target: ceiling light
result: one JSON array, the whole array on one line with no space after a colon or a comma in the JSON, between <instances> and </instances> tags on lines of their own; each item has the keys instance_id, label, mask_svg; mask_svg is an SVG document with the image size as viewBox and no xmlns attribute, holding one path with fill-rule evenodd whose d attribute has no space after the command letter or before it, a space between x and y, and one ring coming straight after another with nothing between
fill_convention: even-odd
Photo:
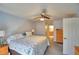
<instances>
[{"instance_id":1,"label":"ceiling light","mask_svg":"<svg viewBox=\"0 0 79 59\"><path fill-rule=\"evenodd\" d=\"M54 31L54 26L53 25L49 25L49 31Z\"/></svg>"},{"instance_id":2,"label":"ceiling light","mask_svg":"<svg viewBox=\"0 0 79 59\"><path fill-rule=\"evenodd\" d=\"M44 18L40 18L40 21L44 21Z\"/></svg>"}]
</instances>

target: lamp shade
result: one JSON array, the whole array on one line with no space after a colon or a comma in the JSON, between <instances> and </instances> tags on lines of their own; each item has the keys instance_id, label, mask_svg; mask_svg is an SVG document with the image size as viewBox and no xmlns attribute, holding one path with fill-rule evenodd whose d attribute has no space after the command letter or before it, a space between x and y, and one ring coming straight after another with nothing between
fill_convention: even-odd
<instances>
[{"instance_id":1,"label":"lamp shade","mask_svg":"<svg viewBox=\"0 0 79 59\"><path fill-rule=\"evenodd\" d=\"M32 28L32 32L35 32L34 28L33 30Z\"/></svg>"},{"instance_id":2,"label":"lamp shade","mask_svg":"<svg viewBox=\"0 0 79 59\"><path fill-rule=\"evenodd\" d=\"M0 31L0 37L4 37L5 35L5 31Z\"/></svg>"}]
</instances>

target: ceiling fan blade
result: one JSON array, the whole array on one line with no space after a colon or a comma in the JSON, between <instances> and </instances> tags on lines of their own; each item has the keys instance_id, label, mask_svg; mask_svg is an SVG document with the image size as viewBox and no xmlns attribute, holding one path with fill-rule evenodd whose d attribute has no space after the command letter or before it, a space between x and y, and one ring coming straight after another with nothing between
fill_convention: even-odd
<instances>
[{"instance_id":1,"label":"ceiling fan blade","mask_svg":"<svg viewBox=\"0 0 79 59\"><path fill-rule=\"evenodd\" d=\"M42 17L38 16L32 19L38 19Z\"/></svg>"},{"instance_id":2,"label":"ceiling fan blade","mask_svg":"<svg viewBox=\"0 0 79 59\"><path fill-rule=\"evenodd\" d=\"M45 20L48 20L52 18L47 14L47 9L45 8L46 9L42 9L42 11L39 16L38 16L32 19L40 20L40 18L45 18Z\"/></svg>"},{"instance_id":3,"label":"ceiling fan blade","mask_svg":"<svg viewBox=\"0 0 79 59\"><path fill-rule=\"evenodd\" d=\"M49 19L51 18L45 15L42 15L41 13L41 17Z\"/></svg>"}]
</instances>

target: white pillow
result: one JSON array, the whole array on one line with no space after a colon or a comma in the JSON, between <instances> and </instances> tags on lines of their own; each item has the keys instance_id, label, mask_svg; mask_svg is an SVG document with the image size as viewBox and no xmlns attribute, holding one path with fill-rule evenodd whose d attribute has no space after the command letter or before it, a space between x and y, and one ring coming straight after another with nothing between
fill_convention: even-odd
<instances>
[{"instance_id":1,"label":"white pillow","mask_svg":"<svg viewBox=\"0 0 79 59\"><path fill-rule=\"evenodd\" d=\"M32 36L32 32L26 32L26 36Z\"/></svg>"},{"instance_id":2,"label":"white pillow","mask_svg":"<svg viewBox=\"0 0 79 59\"><path fill-rule=\"evenodd\" d=\"M21 34L16 34L11 36L10 37L10 38L15 39L20 39L25 37Z\"/></svg>"},{"instance_id":3,"label":"white pillow","mask_svg":"<svg viewBox=\"0 0 79 59\"><path fill-rule=\"evenodd\" d=\"M25 37L21 34L14 34L16 35L12 35L7 38L7 40L8 44L11 40L21 39Z\"/></svg>"}]
</instances>

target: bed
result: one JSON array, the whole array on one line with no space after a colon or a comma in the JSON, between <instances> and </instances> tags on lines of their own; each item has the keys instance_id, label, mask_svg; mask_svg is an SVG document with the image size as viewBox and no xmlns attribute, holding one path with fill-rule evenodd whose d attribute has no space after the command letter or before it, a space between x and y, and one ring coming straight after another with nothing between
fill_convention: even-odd
<instances>
[{"instance_id":1,"label":"bed","mask_svg":"<svg viewBox=\"0 0 79 59\"><path fill-rule=\"evenodd\" d=\"M43 55L45 53L46 49L49 45L49 43L48 39L44 36L30 35L32 36L26 36L22 38L16 39L12 38L8 38L7 41L9 45L10 52L13 54L24 55Z\"/></svg>"}]
</instances>

